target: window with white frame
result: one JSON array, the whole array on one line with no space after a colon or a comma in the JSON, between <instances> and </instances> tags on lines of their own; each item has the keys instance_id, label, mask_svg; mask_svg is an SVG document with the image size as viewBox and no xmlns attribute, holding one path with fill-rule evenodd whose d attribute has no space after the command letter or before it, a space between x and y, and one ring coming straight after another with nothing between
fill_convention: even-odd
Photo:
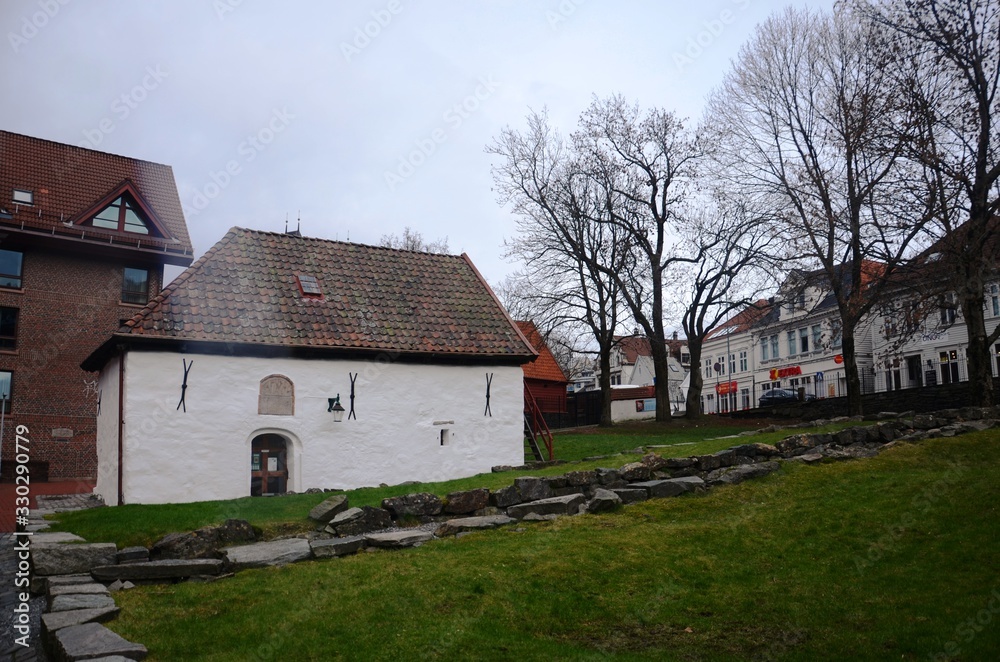
<instances>
[{"instance_id":1,"label":"window with white frame","mask_svg":"<svg viewBox=\"0 0 1000 662\"><path fill-rule=\"evenodd\" d=\"M771 353L773 359L779 359L779 337L776 333L770 337Z\"/></svg>"},{"instance_id":2,"label":"window with white frame","mask_svg":"<svg viewBox=\"0 0 1000 662\"><path fill-rule=\"evenodd\" d=\"M761 348L761 358L762 362L770 360L770 339L767 337L762 337L760 342Z\"/></svg>"},{"instance_id":3,"label":"window with white frame","mask_svg":"<svg viewBox=\"0 0 1000 662\"><path fill-rule=\"evenodd\" d=\"M831 348L840 348L842 345L842 326L839 320L833 319L830 321L831 329Z\"/></svg>"},{"instance_id":4,"label":"window with white frame","mask_svg":"<svg viewBox=\"0 0 1000 662\"><path fill-rule=\"evenodd\" d=\"M990 284L990 299L992 314L993 317L1000 316L1000 285L996 284Z\"/></svg>"},{"instance_id":5,"label":"window with white frame","mask_svg":"<svg viewBox=\"0 0 1000 662\"><path fill-rule=\"evenodd\" d=\"M822 326L818 324L812 326L812 335L813 351L821 350L822 344Z\"/></svg>"},{"instance_id":6,"label":"window with white frame","mask_svg":"<svg viewBox=\"0 0 1000 662\"><path fill-rule=\"evenodd\" d=\"M788 356L794 356L797 352L796 332L793 330L786 332L788 352Z\"/></svg>"},{"instance_id":7,"label":"window with white frame","mask_svg":"<svg viewBox=\"0 0 1000 662\"><path fill-rule=\"evenodd\" d=\"M940 321L942 325L950 325L955 323L957 312L956 297L954 293L949 293L942 298L940 312Z\"/></svg>"},{"instance_id":8,"label":"window with white frame","mask_svg":"<svg viewBox=\"0 0 1000 662\"><path fill-rule=\"evenodd\" d=\"M729 373L732 374L736 373L736 354L729 354Z\"/></svg>"},{"instance_id":9,"label":"window with white frame","mask_svg":"<svg viewBox=\"0 0 1000 662\"><path fill-rule=\"evenodd\" d=\"M716 366L718 366L718 371L720 375L726 374L725 356L718 356L716 359Z\"/></svg>"},{"instance_id":10,"label":"window with white frame","mask_svg":"<svg viewBox=\"0 0 1000 662\"><path fill-rule=\"evenodd\" d=\"M804 327L799 329L799 333L800 353L804 354L809 352L809 330Z\"/></svg>"},{"instance_id":11,"label":"window with white frame","mask_svg":"<svg viewBox=\"0 0 1000 662\"><path fill-rule=\"evenodd\" d=\"M711 357L704 358L704 376L710 378L712 375L712 361Z\"/></svg>"},{"instance_id":12,"label":"window with white frame","mask_svg":"<svg viewBox=\"0 0 1000 662\"><path fill-rule=\"evenodd\" d=\"M739 353L739 371L744 372L748 370L748 352L745 350L741 350Z\"/></svg>"}]
</instances>

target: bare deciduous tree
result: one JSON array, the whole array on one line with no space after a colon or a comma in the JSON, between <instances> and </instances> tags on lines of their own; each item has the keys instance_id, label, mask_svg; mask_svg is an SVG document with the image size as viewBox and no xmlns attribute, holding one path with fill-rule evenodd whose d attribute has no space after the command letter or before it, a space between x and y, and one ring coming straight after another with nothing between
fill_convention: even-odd
<instances>
[{"instance_id":1,"label":"bare deciduous tree","mask_svg":"<svg viewBox=\"0 0 1000 662\"><path fill-rule=\"evenodd\" d=\"M885 31L862 15L839 5L833 14L789 9L768 19L744 47L720 89L710 98L707 123L718 166L717 176L729 184L732 190L762 203L773 202L784 221L774 226L778 235L802 257L805 269L820 268L836 300L841 326L849 412L861 413L861 383L858 371L855 330L876 301L878 291L907 256L911 244L926 221L933 203L925 199L902 200L913 175L902 156L913 121L897 82L877 56Z\"/></svg>"},{"instance_id":2,"label":"bare deciduous tree","mask_svg":"<svg viewBox=\"0 0 1000 662\"><path fill-rule=\"evenodd\" d=\"M937 212L932 235L936 241L937 259L947 267L935 272L946 275L943 288L956 293L969 335L967 354L971 391L979 405L987 406L996 403L992 377L992 344L1000 340L1000 327L987 334L984 310L986 281L996 277L996 254L1000 231L997 215L1000 210L1000 132L995 125L1000 96L1000 0L891 0L878 4L858 3L861 9L892 34L884 51L894 58L889 68L903 84L909 103L918 115L918 130L909 135L908 157L931 172L927 187L936 194Z\"/></svg>"},{"instance_id":3,"label":"bare deciduous tree","mask_svg":"<svg viewBox=\"0 0 1000 662\"><path fill-rule=\"evenodd\" d=\"M433 241L425 241L421 233L406 226L401 236L393 234L383 234L379 241L380 246L397 249L423 252L445 254L449 252L448 238L444 237Z\"/></svg>"},{"instance_id":4,"label":"bare deciduous tree","mask_svg":"<svg viewBox=\"0 0 1000 662\"><path fill-rule=\"evenodd\" d=\"M516 256L524 261L529 280L536 285L533 300L548 311L543 325L550 329L578 325L588 330L597 346L601 369L600 384L603 395L601 425L611 425L610 392L610 356L618 323L619 291L617 283L607 275L620 268L627 257L627 245L615 226L593 222L603 209L603 198L581 171L573 154L565 149L561 137L550 128L545 113L528 115L528 128L523 133L506 127L486 150L500 159L492 171L501 204L509 204L516 215L520 235L507 244L508 256Z\"/></svg>"}]
</instances>

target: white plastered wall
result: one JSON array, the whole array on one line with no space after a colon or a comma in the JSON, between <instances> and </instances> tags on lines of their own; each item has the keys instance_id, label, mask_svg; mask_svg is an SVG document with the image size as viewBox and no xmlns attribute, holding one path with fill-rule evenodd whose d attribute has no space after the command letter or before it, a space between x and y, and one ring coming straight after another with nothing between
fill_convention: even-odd
<instances>
[{"instance_id":1,"label":"white plastered wall","mask_svg":"<svg viewBox=\"0 0 1000 662\"><path fill-rule=\"evenodd\" d=\"M239 357L133 351L127 357L125 412L125 503L165 503L237 498L250 494L250 449L253 438L264 433L282 434L289 443L289 490L299 492L309 488L347 488L410 481L437 481L487 472L494 465L523 463L523 376L519 366L444 366L395 362ZM294 383L295 416L257 415L260 379L275 374L285 375ZM342 404L349 412L350 372L356 373L356 419L335 423L326 399L340 394ZM187 411L176 411L183 375L182 359L193 360L185 398ZM492 373L491 416L485 416L487 373ZM441 429L446 429L446 445L441 446Z\"/></svg>"},{"instance_id":2,"label":"white plastered wall","mask_svg":"<svg viewBox=\"0 0 1000 662\"><path fill-rule=\"evenodd\" d=\"M118 494L118 440L119 400L119 357L114 357L108 361L100 375L99 382L100 411L97 418L97 433L96 442L97 446L98 468L95 493L100 494L107 505L116 505Z\"/></svg>"}]
</instances>

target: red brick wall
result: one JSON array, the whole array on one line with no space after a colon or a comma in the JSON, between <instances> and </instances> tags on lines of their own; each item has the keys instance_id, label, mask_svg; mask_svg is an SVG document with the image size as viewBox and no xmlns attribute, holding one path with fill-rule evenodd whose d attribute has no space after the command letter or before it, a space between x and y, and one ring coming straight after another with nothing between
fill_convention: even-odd
<instances>
[{"instance_id":1,"label":"red brick wall","mask_svg":"<svg viewBox=\"0 0 1000 662\"><path fill-rule=\"evenodd\" d=\"M162 265L138 260L88 257L85 245L75 254L16 245L11 237L0 243L0 249L23 250L22 291L0 288L0 305L19 308L16 350L0 352L0 370L13 371L13 397L3 441L3 464L14 463L14 428L18 425L28 425L32 460L49 462L49 480L96 478L96 417L98 395L95 391L96 374L83 371L78 365L119 327L119 320L131 317L142 307L120 304L124 266L147 268L150 272L150 293L158 293L162 280ZM69 439L53 439L53 431L61 428L73 431Z\"/></svg>"}]
</instances>

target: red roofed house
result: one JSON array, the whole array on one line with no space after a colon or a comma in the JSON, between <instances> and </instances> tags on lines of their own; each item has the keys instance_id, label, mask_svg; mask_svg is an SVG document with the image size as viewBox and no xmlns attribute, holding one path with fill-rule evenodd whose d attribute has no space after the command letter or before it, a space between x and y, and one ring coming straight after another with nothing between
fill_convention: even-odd
<instances>
[{"instance_id":1,"label":"red roofed house","mask_svg":"<svg viewBox=\"0 0 1000 662\"><path fill-rule=\"evenodd\" d=\"M569 381L532 321L516 321L522 333L538 353L538 357L533 361L522 365L526 392L532 396L543 414L563 414L567 412L567 388Z\"/></svg>"},{"instance_id":2,"label":"red roofed house","mask_svg":"<svg viewBox=\"0 0 1000 662\"><path fill-rule=\"evenodd\" d=\"M166 288L83 363L87 370L99 370L103 404L98 419L98 491L108 503L156 503L196 501L332 487L351 488L382 483L445 480L487 471L493 466L523 464L523 364L538 356L501 306L468 257L413 252L235 228Z\"/></svg>"},{"instance_id":3,"label":"red roofed house","mask_svg":"<svg viewBox=\"0 0 1000 662\"><path fill-rule=\"evenodd\" d=\"M171 167L0 131L0 396L6 396L6 419L2 466L6 477L15 466L15 428L27 429L30 481L92 479L97 476L96 412L109 401L93 376L79 367L82 360L161 289L164 264L186 266L192 263L192 250Z\"/></svg>"}]
</instances>

